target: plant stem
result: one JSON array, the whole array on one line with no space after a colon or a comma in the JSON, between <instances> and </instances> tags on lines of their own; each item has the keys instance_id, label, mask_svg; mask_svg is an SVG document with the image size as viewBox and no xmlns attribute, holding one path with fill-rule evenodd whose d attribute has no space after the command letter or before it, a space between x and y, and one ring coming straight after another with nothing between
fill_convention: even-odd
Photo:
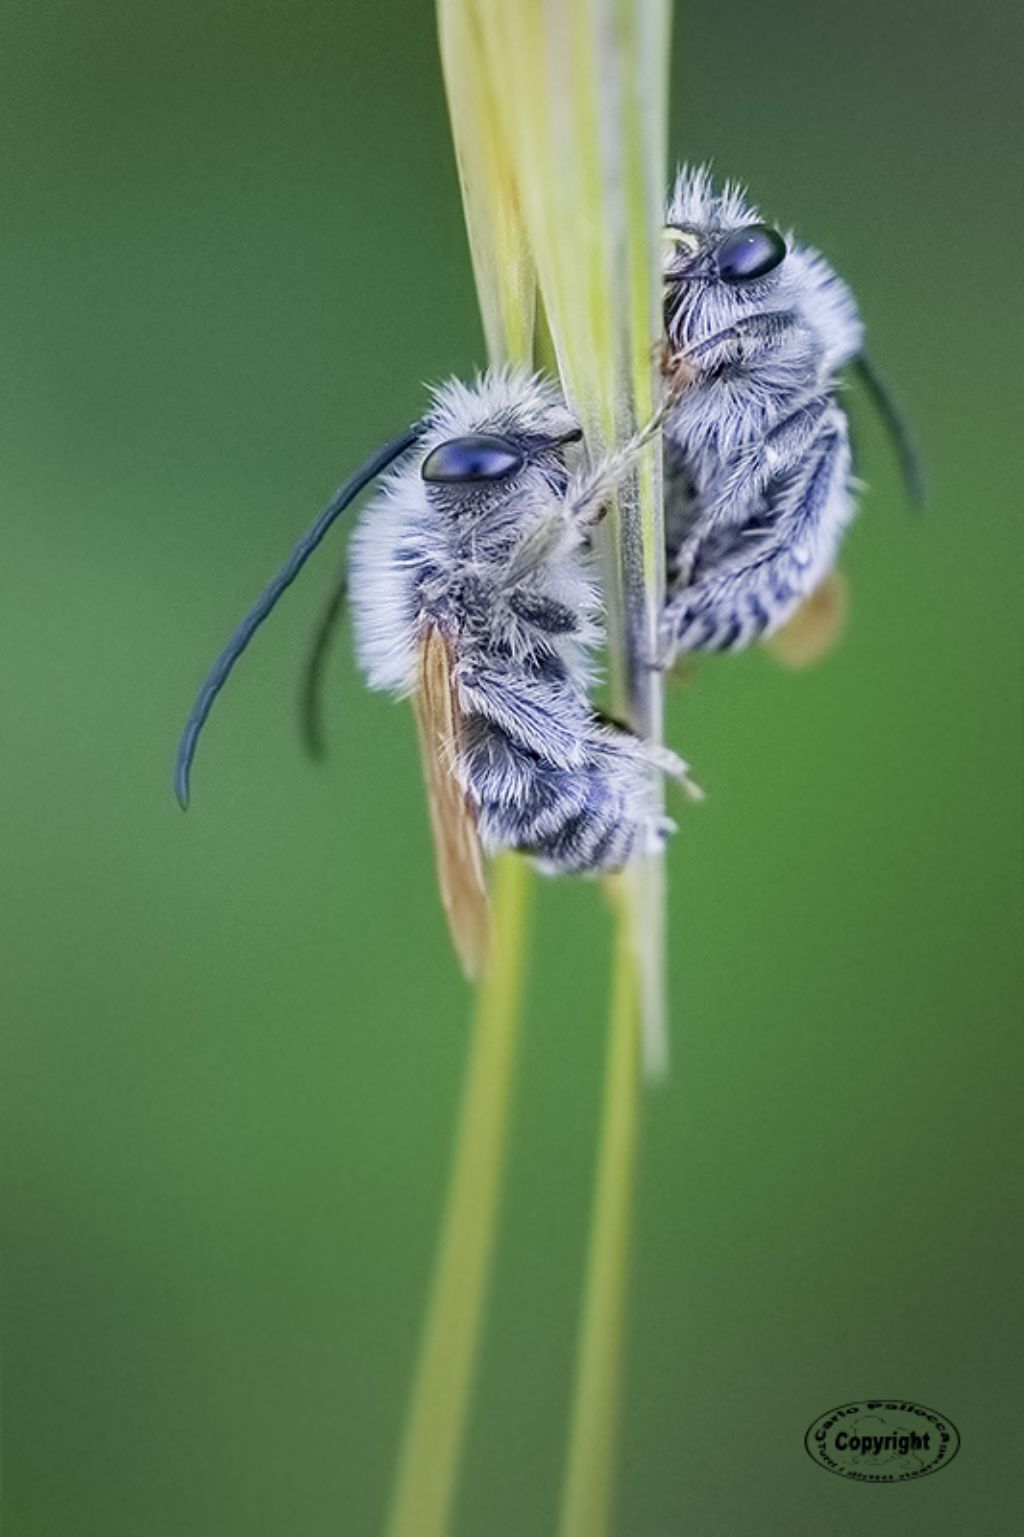
<instances>
[{"instance_id":1,"label":"plant stem","mask_svg":"<svg viewBox=\"0 0 1024 1537\"><path fill-rule=\"evenodd\" d=\"M558 1537L605 1537L611 1520L615 1462L614 1455L622 1380L633 1190L639 1123L639 1039L640 981L630 923L628 898L619 879L615 892L617 913L613 984L595 1191L587 1258L567 1468Z\"/></svg>"},{"instance_id":2,"label":"plant stem","mask_svg":"<svg viewBox=\"0 0 1024 1537\"><path fill-rule=\"evenodd\" d=\"M516 1053L531 873L524 859L508 853L495 860L493 870L493 935L488 969L479 990L471 1054L458 1127L445 1216L387 1526L388 1537L448 1537L494 1246L498 1200L505 1159L510 1100Z\"/></svg>"},{"instance_id":3,"label":"plant stem","mask_svg":"<svg viewBox=\"0 0 1024 1537\"><path fill-rule=\"evenodd\" d=\"M504 1166L524 970L531 871L525 859L507 853L495 859L492 869L492 922L488 967L478 989L472 1042L441 1237L387 1525L387 1537L448 1537L478 1352L495 1236L497 1207ZM440 47L478 295L491 365L531 363L534 324L535 276L523 228L493 83L488 78L480 16L475 0L437 0Z\"/></svg>"}]
</instances>

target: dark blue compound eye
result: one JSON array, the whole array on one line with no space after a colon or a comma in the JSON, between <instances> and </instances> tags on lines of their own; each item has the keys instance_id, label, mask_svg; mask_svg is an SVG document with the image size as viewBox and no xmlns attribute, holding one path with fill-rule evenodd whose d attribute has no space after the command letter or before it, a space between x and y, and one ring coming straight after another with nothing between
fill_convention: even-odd
<instances>
[{"instance_id":1,"label":"dark blue compound eye","mask_svg":"<svg viewBox=\"0 0 1024 1537\"><path fill-rule=\"evenodd\" d=\"M496 435L476 434L453 439L440 444L428 454L421 468L422 478L428 482L450 484L494 481L507 478L520 471L525 463L525 454L510 440Z\"/></svg>"},{"instance_id":2,"label":"dark blue compound eye","mask_svg":"<svg viewBox=\"0 0 1024 1537\"><path fill-rule=\"evenodd\" d=\"M769 226L757 224L744 227L727 235L717 249L716 260L719 277L728 284L740 284L764 277L778 266L786 256L786 245L780 234Z\"/></svg>"}]
</instances>

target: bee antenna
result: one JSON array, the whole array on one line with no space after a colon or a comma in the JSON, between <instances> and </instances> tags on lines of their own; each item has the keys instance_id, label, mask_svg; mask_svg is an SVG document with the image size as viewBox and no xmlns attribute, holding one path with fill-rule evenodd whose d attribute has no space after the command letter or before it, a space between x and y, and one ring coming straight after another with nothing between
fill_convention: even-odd
<instances>
[{"instance_id":1,"label":"bee antenna","mask_svg":"<svg viewBox=\"0 0 1024 1537\"><path fill-rule=\"evenodd\" d=\"M319 619L313 635L304 670L300 698L300 722L302 738L308 755L315 760L322 760L326 753L323 726L323 688L326 666L337 626L344 610L347 587L346 576L342 573L331 593Z\"/></svg>"},{"instance_id":2,"label":"bee antenna","mask_svg":"<svg viewBox=\"0 0 1024 1537\"><path fill-rule=\"evenodd\" d=\"M917 508L924 504L926 491L923 463L914 438L894 397L868 354L862 352L853 360L852 367L872 404L890 440L898 461L908 500Z\"/></svg>"},{"instance_id":3,"label":"bee antenna","mask_svg":"<svg viewBox=\"0 0 1024 1537\"><path fill-rule=\"evenodd\" d=\"M174 768L174 791L182 809L187 809L190 787L190 773L198 739L215 700L235 664L254 634L322 541L338 517L374 479L412 447L423 436L424 424L416 423L378 449L338 490L310 528L295 545L285 563L269 583L234 632L210 669L198 693L180 738Z\"/></svg>"}]
</instances>

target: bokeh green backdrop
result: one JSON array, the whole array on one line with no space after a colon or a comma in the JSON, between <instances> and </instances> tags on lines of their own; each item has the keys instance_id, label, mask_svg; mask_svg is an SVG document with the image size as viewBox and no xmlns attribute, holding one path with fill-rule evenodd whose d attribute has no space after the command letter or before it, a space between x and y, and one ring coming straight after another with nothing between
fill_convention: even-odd
<instances>
[{"instance_id":1,"label":"bokeh green backdrop","mask_svg":"<svg viewBox=\"0 0 1024 1537\"><path fill-rule=\"evenodd\" d=\"M7 1537L363 1537L379 1527L432 1252L467 1036L467 1001L441 931L409 714L361 690L346 640L335 661L327 767L308 766L295 740L295 673L344 540L308 574L245 660L205 740L188 818L171 801L168 770L182 713L226 632L344 471L421 407L421 380L470 371L482 357L429 4L6 0L0 88L3 557L1 561L5 1486ZM1016 6L882 3L722 6L698 0L677 9L673 150L748 179L766 211L820 242L860 295L874 345L918 426L933 488L926 514L908 515L879 429L858 410L866 498L845 559L855 603L844 648L815 673L788 675L761 654L706 665L671 701L670 733L711 793L671 846L674 1076L646 1102L617 1530L632 1537L1007 1533L1020 1527L1013 1305L1022 1253L1011 1210L1019 1176L1020 534L1018 363L1013 348L1022 231L1010 199ZM551 1532L564 1444L603 1042L607 926L594 887L541 887L508 1191L457 1537L526 1537ZM940 1476L895 1489L849 1486L812 1466L801 1446L810 1419L850 1397L895 1393L939 1407L962 1429L961 1458Z\"/></svg>"}]
</instances>

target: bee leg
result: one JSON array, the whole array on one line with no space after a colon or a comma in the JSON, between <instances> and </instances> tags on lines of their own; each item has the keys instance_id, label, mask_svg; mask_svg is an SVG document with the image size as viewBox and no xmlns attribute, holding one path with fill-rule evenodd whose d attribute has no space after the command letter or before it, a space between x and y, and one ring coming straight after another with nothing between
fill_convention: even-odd
<instances>
[{"instance_id":1,"label":"bee leg","mask_svg":"<svg viewBox=\"0 0 1024 1537\"><path fill-rule=\"evenodd\" d=\"M692 582L703 563L708 569L719 561L708 558L709 540L715 538L727 543L731 530L742 531L745 525L753 530L744 540L761 533L762 525L775 519L774 507L763 508L766 497L771 504L773 483L790 479L817 456L831 419L841 420L848 437L846 419L839 417L834 404L826 394L814 393L803 399L799 405L777 423L763 437L737 451L734 463L698 525L685 539L674 562L673 590ZM756 529L752 524L750 509L758 509ZM774 500L778 501L780 492L776 488Z\"/></svg>"},{"instance_id":2,"label":"bee leg","mask_svg":"<svg viewBox=\"0 0 1024 1537\"><path fill-rule=\"evenodd\" d=\"M815 394L808 397L790 413L772 427L763 440L763 451L760 457L765 468L773 473L787 469L804 458L821 432L823 419L831 408L831 403L827 394Z\"/></svg>"},{"instance_id":3,"label":"bee leg","mask_svg":"<svg viewBox=\"0 0 1024 1537\"><path fill-rule=\"evenodd\" d=\"M556 600L526 589L517 589L511 593L508 600L510 609L520 620L547 634L571 634L579 628L577 617L572 609Z\"/></svg>"},{"instance_id":4,"label":"bee leg","mask_svg":"<svg viewBox=\"0 0 1024 1537\"><path fill-rule=\"evenodd\" d=\"M617 449L599 457L596 462L571 478L566 493L551 512L530 529L510 559L506 574L509 581L514 582L562 554L589 543L594 530L607 514L610 503L623 479L632 469L643 449L662 433L666 408L662 408Z\"/></svg>"},{"instance_id":5,"label":"bee leg","mask_svg":"<svg viewBox=\"0 0 1024 1537\"><path fill-rule=\"evenodd\" d=\"M761 503L773 480L789 475L816 452L815 443L821 438L826 417L835 413L835 406L826 393L816 392L808 395L761 438L737 448L729 471L720 485L712 502L697 516L690 519L692 525L673 550L671 557L670 590L677 591L690 583L703 555L707 565L707 542L711 536L727 535L731 527L740 528L749 515L750 508ZM667 506L667 514L681 521L678 508Z\"/></svg>"},{"instance_id":6,"label":"bee leg","mask_svg":"<svg viewBox=\"0 0 1024 1537\"><path fill-rule=\"evenodd\" d=\"M661 744L645 741L642 745L643 756L655 768L673 779L688 798L696 802L703 801L705 797L703 789L691 778L689 765L671 749Z\"/></svg>"},{"instance_id":7,"label":"bee leg","mask_svg":"<svg viewBox=\"0 0 1024 1537\"><path fill-rule=\"evenodd\" d=\"M704 800L704 791L690 779L690 766L668 746L641 738L622 720L602 709L596 709L593 715L602 725L629 738L639 750L642 757L653 767L677 781L691 799Z\"/></svg>"},{"instance_id":8,"label":"bee leg","mask_svg":"<svg viewBox=\"0 0 1024 1537\"><path fill-rule=\"evenodd\" d=\"M793 338L794 334L804 327L796 311L770 311L743 316L724 329L689 345L669 352L670 367L674 371L691 364L700 370L729 364L748 364L756 361Z\"/></svg>"},{"instance_id":9,"label":"bee leg","mask_svg":"<svg viewBox=\"0 0 1024 1537\"><path fill-rule=\"evenodd\" d=\"M523 748L553 768L578 769L585 765L587 757L586 728L590 717L585 701L573 701L568 705L558 690L539 679L525 677L511 680L506 672L492 668L463 666L458 673L458 685L461 708L465 714L476 714L502 732L518 748Z\"/></svg>"},{"instance_id":10,"label":"bee leg","mask_svg":"<svg viewBox=\"0 0 1024 1537\"><path fill-rule=\"evenodd\" d=\"M559 505L556 510L548 514L529 530L510 558L506 572L506 581L510 584L516 583L580 543L581 537L564 507Z\"/></svg>"},{"instance_id":11,"label":"bee leg","mask_svg":"<svg viewBox=\"0 0 1024 1537\"><path fill-rule=\"evenodd\" d=\"M668 660L685 651L739 649L784 622L803 598L811 592L832 564L843 528L851 515L847 487L850 459L845 420L837 410L829 412L810 452L802 451L797 465L786 466L767 486L756 525L737 529L725 550L698 550L695 562L696 580L670 597L661 620L661 647Z\"/></svg>"}]
</instances>

